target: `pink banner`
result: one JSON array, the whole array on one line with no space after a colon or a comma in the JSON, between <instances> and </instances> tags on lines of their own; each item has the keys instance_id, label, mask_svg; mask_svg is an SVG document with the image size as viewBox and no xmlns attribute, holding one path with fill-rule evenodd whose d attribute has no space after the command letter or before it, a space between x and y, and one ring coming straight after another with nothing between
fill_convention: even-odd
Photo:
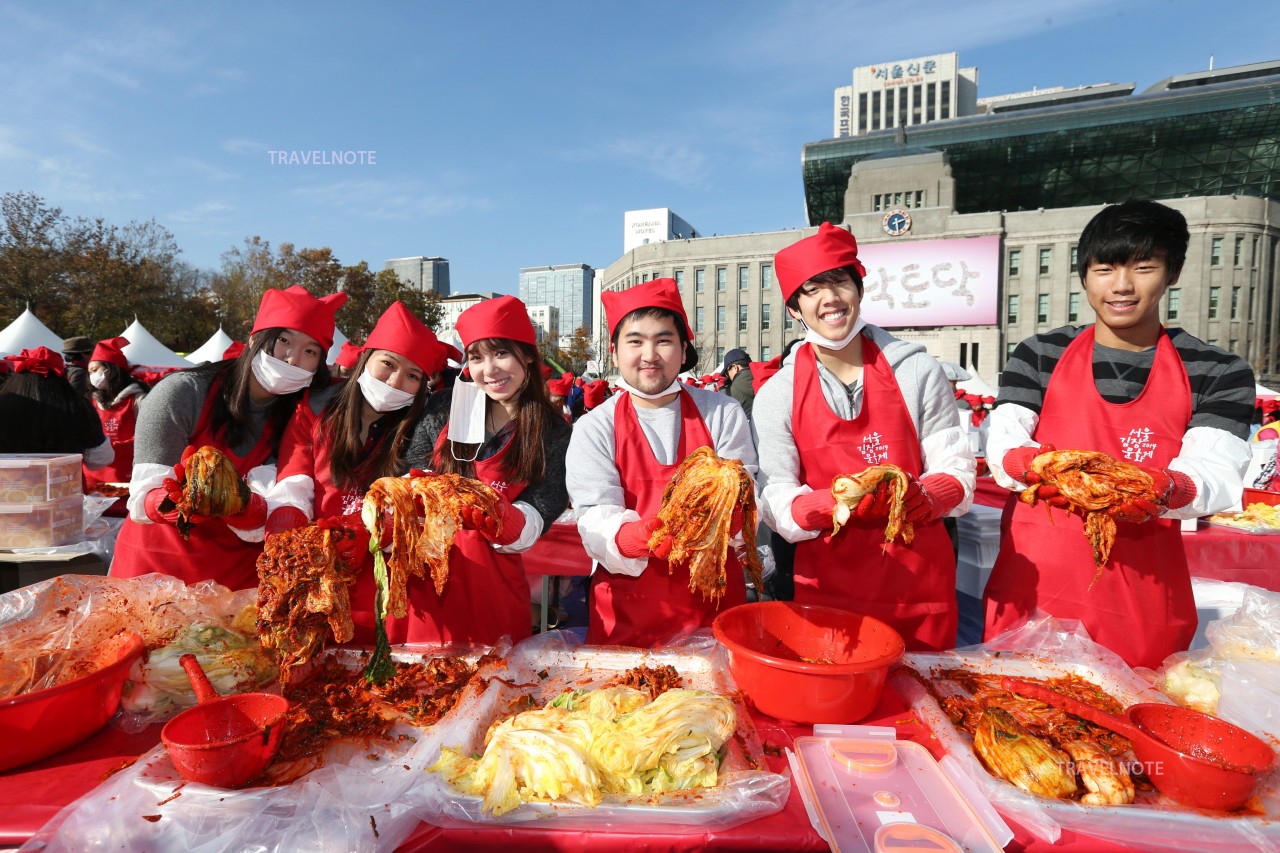
<instances>
[{"instance_id":1,"label":"pink banner","mask_svg":"<svg viewBox=\"0 0 1280 853\"><path fill-rule=\"evenodd\" d=\"M1000 238L993 236L942 240L877 243L861 247L860 256L867 270L861 313L869 322L884 328L993 325L997 322L1000 257Z\"/></svg>"}]
</instances>

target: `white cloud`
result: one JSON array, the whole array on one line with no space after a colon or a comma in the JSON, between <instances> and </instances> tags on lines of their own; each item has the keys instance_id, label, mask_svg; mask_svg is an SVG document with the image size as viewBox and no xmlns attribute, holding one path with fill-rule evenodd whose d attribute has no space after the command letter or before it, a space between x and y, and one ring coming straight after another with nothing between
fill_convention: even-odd
<instances>
[{"instance_id":1,"label":"white cloud","mask_svg":"<svg viewBox=\"0 0 1280 853\"><path fill-rule=\"evenodd\" d=\"M560 151L561 158L572 162L593 161L605 162L629 169L646 173L664 182L691 188L704 188L710 184L709 177L708 157L700 148L677 139L669 133L646 136L629 136L603 140L589 148Z\"/></svg>"},{"instance_id":2,"label":"white cloud","mask_svg":"<svg viewBox=\"0 0 1280 853\"><path fill-rule=\"evenodd\" d=\"M231 138L223 141L220 146L222 150L232 154L241 155L265 155L268 149L267 145L258 141L241 138Z\"/></svg>"},{"instance_id":3,"label":"white cloud","mask_svg":"<svg viewBox=\"0 0 1280 853\"><path fill-rule=\"evenodd\" d=\"M366 219L399 220L450 215L468 211L486 212L492 208L492 204L487 198L457 193L448 194L422 189L402 181L368 180L345 180L329 183L297 188L291 192L292 196L318 208L323 208Z\"/></svg>"},{"instance_id":4,"label":"white cloud","mask_svg":"<svg viewBox=\"0 0 1280 853\"><path fill-rule=\"evenodd\" d=\"M209 219L213 218L217 215L235 209L232 205L224 202L211 200L186 208L171 212L165 217L169 221L184 223L202 223Z\"/></svg>"}]
</instances>

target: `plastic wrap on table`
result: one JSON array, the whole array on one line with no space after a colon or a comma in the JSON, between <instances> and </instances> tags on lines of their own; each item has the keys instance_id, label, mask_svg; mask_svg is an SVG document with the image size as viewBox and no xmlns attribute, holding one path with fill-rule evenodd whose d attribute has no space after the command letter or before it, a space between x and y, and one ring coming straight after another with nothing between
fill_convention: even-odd
<instances>
[{"instance_id":1,"label":"plastic wrap on table","mask_svg":"<svg viewBox=\"0 0 1280 853\"><path fill-rule=\"evenodd\" d=\"M912 675L900 669L891 679L894 686L999 812L1018 822L1043 841L1056 842L1064 829L1136 849L1225 853L1247 849L1280 850L1280 770L1261 780L1248 810L1238 813L1206 812L1184 807L1153 791L1140 791L1133 805L1090 806L1071 800L1057 800L1033 795L989 774L973 751L971 738L956 728L930 692ZM935 654L909 653L902 662L927 679L934 668L964 668L975 672L1029 678L1047 678L1075 675L1096 684L1125 706L1141 702L1169 702L1166 698L1126 666L1115 654L1093 642L1078 621L1037 618L1017 629L993 638L990 643Z\"/></svg>"},{"instance_id":2,"label":"plastic wrap on table","mask_svg":"<svg viewBox=\"0 0 1280 853\"><path fill-rule=\"evenodd\" d=\"M418 822L406 794L426 777L424 759L438 741L438 731L450 717L448 713L437 725L420 729L400 720L392 728L389 741L332 743L325 752L323 765L287 785L230 790L183 782L161 744L64 809L24 845L24 850L56 851L113 850L186 853L217 853L228 850L253 850L262 853L288 853L299 850L368 851L393 850L410 835ZM489 647L430 644L393 646L394 660L412 662L439 656L455 656L477 662ZM483 676L501 666L486 664L464 690L464 696L493 688ZM354 667L359 659L352 649L329 649L323 654L336 655ZM505 641L492 651L500 655L510 648Z\"/></svg>"},{"instance_id":3,"label":"plastic wrap on table","mask_svg":"<svg viewBox=\"0 0 1280 853\"><path fill-rule=\"evenodd\" d=\"M210 581L188 587L180 580L167 576L155 574L133 579L75 575L64 575L0 595L0 647L4 663L21 665L37 658L47 674L41 683L26 686L28 690L56 685L60 662L90 651L125 629L140 634L147 649L161 646L191 623L230 624L246 605L254 602L254 591L232 592ZM13 670L0 668L0 695L5 695L5 672Z\"/></svg>"},{"instance_id":4,"label":"plastic wrap on table","mask_svg":"<svg viewBox=\"0 0 1280 853\"><path fill-rule=\"evenodd\" d=\"M571 632L550 632L518 643L509 659L507 681L456 711L430 744L419 745L428 767L440 758L442 746L482 752L485 732L521 696L531 696L539 707L569 689L592 690L634 666L674 666L687 686L732 696L737 713L737 731L728 743L717 787L640 796L609 794L596 807L567 803L528 802L497 817L485 812L481 798L457 790L440 773L432 773L411 794L421 819L445 827L499 826L578 831L670 834L684 832L706 833L729 828L782 810L790 790L790 778L768 771L759 737L729 672L723 651L709 634L697 633L667 647L652 650L582 645Z\"/></svg>"},{"instance_id":5,"label":"plastic wrap on table","mask_svg":"<svg viewBox=\"0 0 1280 853\"><path fill-rule=\"evenodd\" d=\"M1205 631L1210 647L1195 652L1175 654L1166 659L1159 670L1157 686L1180 704L1217 715L1270 740L1274 744L1280 743L1280 593L1255 587L1246 587L1239 609L1229 616L1209 623Z\"/></svg>"}]
</instances>

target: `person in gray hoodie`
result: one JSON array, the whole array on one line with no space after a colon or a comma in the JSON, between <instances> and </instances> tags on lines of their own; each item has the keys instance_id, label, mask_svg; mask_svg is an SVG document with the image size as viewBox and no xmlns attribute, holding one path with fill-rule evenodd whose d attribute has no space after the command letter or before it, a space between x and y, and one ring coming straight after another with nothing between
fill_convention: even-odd
<instances>
[{"instance_id":1,"label":"person in gray hoodie","mask_svg":"<svg viewBox=\"0 0 1280 853\"><path fill-rule=\"evenodd\" d=\"M818 233L776 253L775 270L790 315L806 324L806 338L756 396L753 414L759 450L761 502L766 523L789 541L798 543L795 565L795 601L836 607L885 620L901 634L909 649L945 649L954 646L957 621L954 554L940 519L968 511L975 485L975 463L943 369L921 345L900 340L860 318L864 270L851 233L824 223ZM886 480L859 501L844 526L832 534L836 499L831 488L833 477L860 473L872 465L896 465L907 474L903 532L886 543L889 512L896 500Z\"/></svg>"}]
</instances>

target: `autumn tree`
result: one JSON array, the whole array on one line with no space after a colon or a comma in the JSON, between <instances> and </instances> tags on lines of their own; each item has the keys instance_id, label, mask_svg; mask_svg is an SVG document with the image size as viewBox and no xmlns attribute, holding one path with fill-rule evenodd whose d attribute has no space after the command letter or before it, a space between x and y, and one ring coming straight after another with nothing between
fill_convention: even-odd
<instances>
[{"instance_id":1,"label":"autumn tree","mask_svg":"<svg viewBox=\"0 0 1280 853\"><path fill-rule=\"evenodd\" d=\"M60 208L48 206L40 196L29 192L7 192L0 198L0 322L7 325L28 306L43 317L48 324L64 309L68 300L64 272L68 225Z\"/></svg>"},{"instance_id":2,"label":"autumn tree","mask_svg":"<svg viewBox=\"0 0 1280 853\"><path fill-rule=\"evenodd\" d=\"M591 336L590 330L585 327L579 327L574 333L567 348L557 348L555 360L579 377L586 371L587 362L594 358L594 348Z\"/></svg>"},{"instance_id":3,"label":"autumn tree","mask_svg":"<svg viewBox=\"0 0 1280 853\"><path fill-rule=\"evenodd\" d=\"M341 288L348 296L348 301L337 315L338 325L351 340L361 342L365 340L380 316L397 299L429 327L437 331L444 312L438 297L433 291L423 292L398 277L394 270L387 268L374 273L364 260L357 264L343 268Z\"/></svg>"}]
</instances>

